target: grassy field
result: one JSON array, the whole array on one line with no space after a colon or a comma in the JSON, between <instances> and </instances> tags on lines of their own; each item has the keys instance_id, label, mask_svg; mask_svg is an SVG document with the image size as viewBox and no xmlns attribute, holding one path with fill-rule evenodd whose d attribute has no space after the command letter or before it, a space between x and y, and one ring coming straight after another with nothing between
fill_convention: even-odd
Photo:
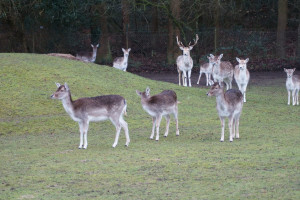
<instances>
[{"instance_id":1,"label":"grassy field","mask_svg":"<svg viewBox=\"0 0 300 200\"><path fill-rule=\"evenodd\" d=\"M149 80L108 67L57 58L44 55L24 54L0 54L0 173L0 199L152 199L300 199L300 177L299 173L300 163L300 106L287 106L287 93L284 85L264 87L250 86L240 122L240 139L230 143L227 125L225 131L225 142L219 143L221 127L215 107L215 98L209 98L205 95L209 88L187 88L168 83ZM119 94L125 97L128 103L128 115L125 119L129 125L131 144L125 148L125 136L122 129L118 146L114 150L112 146L115 135L115 128L109 121L90 124L88 150L78 150L79 140L79 127L65 112L60 101L48 98L56 89L54 82L68 83L74 99L81 97L111 94ZM161 137L159 142L148 139L151 132L152 122L150 117L142 108L135 90L144 90L148 85L151 89L151 93L155 94L165 89L172 89L176 91L179 101L179 122L180 136L175 137L175 121L171 121L168 138ZM165 122L163 118L161 126L161 134L164 134Z\"/></svg>"}]
</instances>

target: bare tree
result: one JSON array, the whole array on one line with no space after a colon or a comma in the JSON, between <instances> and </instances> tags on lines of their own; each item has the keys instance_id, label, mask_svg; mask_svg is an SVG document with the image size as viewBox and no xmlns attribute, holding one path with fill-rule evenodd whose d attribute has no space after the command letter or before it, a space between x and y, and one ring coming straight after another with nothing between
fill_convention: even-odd
<instances>
[{"instance_id":1,"label":"bare tree","mask_svg":"<svg viewBox=\"0 0 300 200\"><path fill-rule=\"evenodd\" d=\"M124 39L126 46L127 49L129 45L128 37L128 33L130 24L130 4L129 0L122 0L121 3L122 9L123 25L123 29Z\"/></svg>"}]
</instances>

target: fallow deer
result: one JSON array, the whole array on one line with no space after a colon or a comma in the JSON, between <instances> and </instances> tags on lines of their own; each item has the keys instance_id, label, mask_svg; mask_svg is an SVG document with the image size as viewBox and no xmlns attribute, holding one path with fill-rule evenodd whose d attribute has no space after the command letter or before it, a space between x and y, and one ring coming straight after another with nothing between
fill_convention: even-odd
<instances>
[{"instance_id":1,"label":"fallow deer","mask_svg":"<svg viewBox=\"0 0 300 200\"><path fill-rule=\"evenodd\" d=\"M218 57L211 54L210 53L210 58L212 58L208 61L211 62L213 65L212 73L214 81L215 82L219 82L220 86L221 84L221 82L225 82L227 89L227 90L232 88L232 82L234 70L233 71L233 66L230 62L226 61L222 61L221 63L221 59L223 56L223 54L219 55Z\"/></svg>"},{"instance_id":2,"label":"fallow deer","mask_svg":"<svg viewBox=\"0 0 300 200\"><path fill-rule=\"evenodd\" d=\"M163 116L165 116L167 122L164 137L167 137L169 130L170 119L170 115L173 114L176 121L176 133L177 137L179 135L178 122L178 105L177 96L175 92L171 90L165 90L162 92L156 95L150 96L150 91L149 87L147 87L145 92L141 92L137 90L136 91L137 95L141 97L141 103L143 108L152 118L153 123L152 132L150 138L151 139L153 139L155 130L155 126L156 128L156 141L160 140L159 139L159 129L162 117Z\"/></svg>"},{"instance_id":3,"label":"fallow deer","mask_svg":"<svg viewBox=\"0 0 300 200\"><path fill-rule=\"evenodd\" d=\"M91 46L93 49L93 51L91 52L80 52L76 54L76 58L83 61L88 62L95 62L97 54L97 49L99 46L99 44L95 45L95 47L92 43Z\"/></svg>"},{"instance_id":4,"label":"fallow deer","mask_svg":"<svg viewBox=\"0 0 300 200\"><path fill-rule=\"evenodd\" d=\"M178 47L183 51L183 55L178 56L176 60L177 67L179 80L179 85L181 85L180 80L182 75L183 86L187 86L187 77L189 80L189 87L191 87L191 71L193 67L193 60L190 55L190 52L197 43L197 42L199 38L197 34L196 35L196 39L194 39L194 43L195 44L191 45L191 41L187 47L186 47L178 40L178 36L176 36Z\"/></svg>"},{"instance_id":5,"label":"fallow deer","mask_svg":"<svg viewBox=\"0 0 300 200\"><path fill-rule=\"evenodd\" d=\"M286 82L286 86L288 93L288 105L290 105L290 93L292 93L292 101L293 105L299 105L299 99L300 81L300 76L298 75L294 75L293 73L295 72L296 68L292 69L288 69L284 68L285 73L286 71L287 77Z\"/></svg>"},{"instance_id":6,"label":"fallow deer","mask_svg":"<svg viewBox=\"0 0 300 200\"><path fill-rule=\"evenodd\" d=\"M249 60L249 58L242 60L238 58L236 58L239 64L235 66L234 75L234 77L240 91L242 92L243 96L244 102L246 102L246 91L248 83L250 78L250 74L247 68L247 63Z\"/></svg>"},{"instance_id":7,"label":"fallow deer","mask_svg":"<svg viewBox=\"0 0 300 200\"><path fill-rule=\"evenodd\" d=\"M67 84L61 85L58 83L56 83L57 87L58 87L51 97L53 99L57 99L62 100L63 107L73 120L79 123L80 133L80 140L79 149L83 148L86 149L88 144L87 139L87 135L90 122L95 121L101 121L109 119L112 122L116 129L116 133L115 140L112 147L116 147L118 143L119 136L121 127L125 130L126 142L125 146L128 146L130 142L128 126L123 117L124 113L126 116L126 111L127 105L126 101L122 96L116 95L109 95L101 96L86 98L81 98L74 101L72 99L70 90Z\"/></svg>"},{"instance_id":8,"label":"fallow deer","mask_svg":"<svg viewBox=\"0 0 300 200\"><path fill-rule=\"evenodd\" d=\"M213 66L211 62L207 63L202 64L204 65L200 65L200 69L199 76L197 83L198 85L200 81L200 79L203 73L206 75L206 86L211 85L212 83L211 78L212 74L212 70ZM207 56L208 59L210 59L210 56Z\"/></svg>"},{"instance_id":9,"label":"fallow deer","mask_svg":"<svg viewBox=\"0 0 300 200\"><path fill-rule=\"evenodd\" d=\"M242 111L243 105L243 96L241 92L239 90L233 89L228 90L224 93L223 85L219 85L219 83L215 82L207 94L209 96L215 96L217 105L216 106L221 123L222 128L221 137L220 141L223 142L224 138L225 118L228 117L229 121L228 123L230 135L229 137L229 141L232 142L234 137L235 138L239 138L239 119Z\"/></svg>"},{"instance_id":10,"label":"fallow deer","mask_svg":"<svg viewBox=\"0 0 300 200\"><path fill-rule=\"evenodd\" d=\"M129 53L131 50L131 48L127 49L122 48L122 50L124 54L124 56L122 57L118 57L114 59L113 63L113 67L119 69L123 71L126 71L128 66L128 61Z\"/></svg>"}]
</instances>

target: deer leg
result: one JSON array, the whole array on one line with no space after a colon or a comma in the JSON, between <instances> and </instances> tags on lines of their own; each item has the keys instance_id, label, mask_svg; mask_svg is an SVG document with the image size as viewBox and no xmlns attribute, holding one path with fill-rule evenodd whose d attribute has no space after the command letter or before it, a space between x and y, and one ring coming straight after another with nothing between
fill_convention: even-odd
<instances>
[{"instance_id":1,"label":"deer leg","mask_svg":"<svg viewBox=\"0 0 300 200\"><path fill-rule=\"evenodd\" d=\"M235 118L233 118L232 129L232 139L236 138L235 137L236 132L235 127L236 122Z\"/></svg>"},{"instance_id":2,"label":"deer leg","mask_svg":"<svg viewBox=\"0 0 300 200\"><path fill-rule=\"evenodd\" d=\"M232 142L233 140L233 129L232 131L233 127L233 117L229 117L228 123L229 131L230 135L229 133L229 141Z\"/></svg>"},{"instance_id":3,"label":"deer leg","mask_svg":"<svg viewBox=\"0 0 300 200\"><path fill-rule=\"evenodd\" d=\"M151 141L152 140L154 136L155 131L156 117L152 117L153 124L152 131L151 135L150 136Z\"/></svg>"},{"instance_id":4,"label":"deer leg","mask_svg":"<svg viewBox=\"0 0 300 200\"><path fill-rule=\"evenodd\" d=\"M83 127L83 123L81 122L79 122L80 136L80 143L78 148L81 149L83 145L83 133L84 135Z\"/></svg>"},{"instance_id":5,"label":"deer leg","mask_svg":"<svg viewBox=\"0 0 300 200\"><path fill-rule=\"evenodd\" d=\"M299 88L296 93L296 104L299 105Z\"/></svg>"},{"instance_id":6,"label":"deer leg","mask_svg":"<svg viewBox=\"0 0 300 200\"><path fill-rule=\"evenodd\" d=\"M293 107L296 103L295 101L296 99L295 100L296 96L296 92L295 88L292 92L292 99Z\"/></svg>"},{"instance_id":7,"label":"deer leg","mask_svg":"<svg viewBox=\"0 0 300 200\"><path fill-rule=\"evenodd\" d=\"M201 78L202 72L200 70L199 77L197 83L198 85L199 83Z\"/></svg>"},{"instance_id":8,"label":"deer leg","mask_svg":"<svg viewBox=\"0 0 300 200\"><path fill-rule=\"evenodd\" d=\"M89 124L89 122L84 122L83 125L83 148L86 149L88 145L87 136Z\"/></svg>"},{"instance_id":9,"label":"deer leg","mask_svg":"<svg viewBox=\"0 0 300 200\"><path fill-rule=\"evenodd\" d=\"M126 142L125 146L129 146L130 140L128 126L127 122L124 120L122 116L120 118L120 123L123 128L125 132Z\"/></svg>"},{"instance_id":10,"label":"deer leg","mask_svg":"<svg viewBox=\"0 0 300 200\"><path fill-rule=\"evenodd\" d=\"M290 105L290 93L291 93L289 89L288 92L288 103L286 104Z\"/></svg>"},{"instance_id":11,"label":"deer leg","mask_svg":"<svg viewBox=\"0 0 300 200\"><path fill-rule=\"evenodd\" d=\"M225 121L224 117L220 117L221 123L221 129L222 127L221 132L221 137L220 142L223 142L224 140L224 135Z\"/></svg>"},{"instance_id":12,"label":"deer leg","mask_svg":"<svg viewBox=\"0 0 300 200\"><path fill-rule=\"evenodd\" d=\"M236 133L235 138L238 139L239 139L239 116L238 118L237 116L235 125L236 127L236 132L235 135Z\"/></svg>"},{"instance_id":13,"label":"deer leg","mask_svg":"<svg viewBox=\"0 0 300 200\"><path fill-rule=\"evenodd\" d=\"M156 141L160 140L159 139L159 129L162 117L161 115L160 115L156 117Z\"/></svg>"},{"instance_id":14,"label":"deer leg","mask_svg":"<svg viewBox=\"0 0 300 200\"><path fill-rule=\"evenodd\" d=\"M178 109L176 104L176 110L175 108L174 116L176 123L176 136L179 136L179 132L178 123Z\"/></svg>"},{"instance_id":15,"label":"deer leg","mask_svg":"<svg viewBox=\"0 0 300 200\"><path fill-rule=\"evenodd\" d=\"M165 116L166 120L166 130L164 136L165 137L169 136L168 135L169 129L170 119L170 115L167 115Z\"/></svg>"},{"instance_id":16,"label":"deer leg","mask_svg":"<svg viewBox=\"0 0 300 200\"><path fill-rule=\"evenodd\" d=\"M191 84L191 70L188 71L189 87L193 86Z\"/></svg>"},{"instance_id":17,"label":"deer leg","mask_svg":"<svg viewBox=\"0 0 300 200\"><path fill-rule=\"evenodd\" d=\"M178 71L178 75L179 83L179 87L181 84L181 71Z\"/></svg>"},{"instance_id":18,"label":"deer leg","mask_svg":"<svg viewBox=\"0 0 300 200\"><path fill-rule=\"evenodd\" d=\"M120 133L121 127L120 122L118 120L110 118L111 121L114 125L116 129L116 133L115 140L112 146L114 148L117 146Z\"/></svg>"},{"instance_id":19,"label":"deer leg","mask_svg":"<svg viewBox=\"0 0 300 200\"><path fill-rule=\"evenodd\" d=\"M183 86L187 86L187 75L186 71L183 71L182 73L183 77L182 75L183 81Z\"/></svg>"}]
</instances>

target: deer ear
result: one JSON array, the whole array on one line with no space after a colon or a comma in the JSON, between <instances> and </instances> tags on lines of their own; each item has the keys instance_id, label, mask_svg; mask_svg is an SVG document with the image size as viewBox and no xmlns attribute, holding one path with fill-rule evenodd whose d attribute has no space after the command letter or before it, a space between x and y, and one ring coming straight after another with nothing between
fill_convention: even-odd
<instances>
[{"instance_id":1,"label":"deer ear","mask_svg":"<svg viewBox=\"0 0 300 200\"><path fill-rule=\"evenodd\" d=\"M94 48L94 46L95 45L91 44L91 47Z\"/></svg>"},{"instance_id":2,"label":"deer ear","mask_svg":"<svg viewBox=\"0 0 300 200\"><path fill-rule=\"evenodd\" d=\"M241 63L240 62L240 60L237 56L236 58L237 62Z\"/></svg>"},{"instance_id":3,"label":"deer ear","mask_svg":"<svg viewBox=\"0 0 300 200\"><path fill-rule=\"evenodd\" d=\"M65 85L66 90L69 91L69 87L65 81L64 87Z\"/></svg>"},{"instance_id":4,"label":"deer ear","mask_svg":"<svg viewBox=\"0 0 300 200\"><path fill-rule=\"evenodd\" d=\"M58 89L60 86L62 85L59 83L55 83Z\"/></svg>"},{"instance_id":5,"label":"deer ear","mask_svg":"<svg viewBox=\"0 0 300 200\"><path fill-rule=\"evenodd\" d=\"M129 47L128 52L131 51L131 47L130 49Z\"/></svg>"},{"instance_id":6,"label":"deer ear","mask_svg":"<svg viewBox=\"0 0 300 200\"><path fill-rule=\"evenodd\" d=\"M139 96L141 96L141 92L138 90L136 90L136 94Z\"/></svg>"},{"instance_id":7,"label":"deer ear","mask_svg":"<svg viewBox=\"0 0 300 200\"><path fill-rule=\"evenodd\" d=\"M293 73L296 69L297 68L293 68Z\"/></svg>"},{"instance_id":8,"label":"deer ear","mask_svg":"<svg viewBox=\"0 0 300 200\"><path fill-rule=\"evenodd\" d=\"M248 58L245 60L246 64L249 60L249 58Z\"/></svg>"},{"instance_id":9,"label":"deer ear","mask_svg":"<svg viewBox=\"0 0 300 200\"><path fill-rule=\"evenodd\" d=\"M287 72L287 70L288 69L284 68L284 71Z\"/></svg>"},{"instance_id":10,"label":"deer ear","mask_svg":"<svg viewBox=\"0 0 300 200\"><path fill-rule=\"evenodd\" d=\"M192 50L193 48L193 46L189 46L189 50Z\"/></svg>"},{"instance_id":11,"label":"deer ear","mask_svg":"<svg viewBox=\"0 0 300 200\"><path fill-rule=\"evenodd\" d=\"M125 50L126 49L122 48L122 51L125 52Z\"/></svg>"},{"instance_id":12,"label":"deer ear","mask_svg":"<svg viewBox=\"0 0 300 200\"><path fill-rule=\"evenodd\" d=\"M98 49L99 45L99 44L97 44L96 46Z\"/></svg>"},{"instance_id":13,"label":"deer ear","mask_svg":"<svg viewBox=\"0 0 300 200\"><path fill-rule=\"evenodd\" d=\"M220 54L218 58L220 60L223 56L223 54Z\"/></svg>"}]
</instances>

